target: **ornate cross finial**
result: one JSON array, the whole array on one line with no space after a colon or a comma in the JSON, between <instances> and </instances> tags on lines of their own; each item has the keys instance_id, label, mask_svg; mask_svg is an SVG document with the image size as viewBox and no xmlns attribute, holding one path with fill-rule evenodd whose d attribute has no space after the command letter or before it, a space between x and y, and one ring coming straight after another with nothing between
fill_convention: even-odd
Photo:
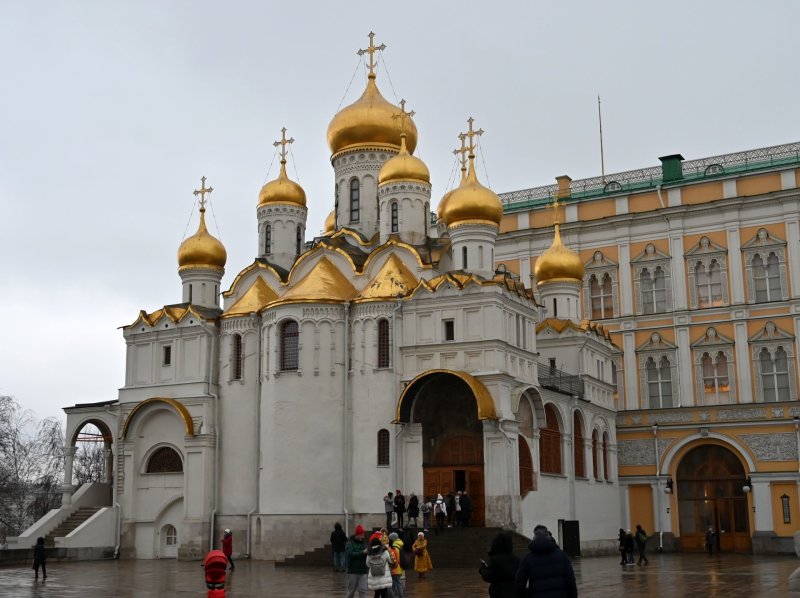
<instances>
[{"instance_id":1,"label":"ornate cross finial","mask_svg":"<svg viewBox=\"0 0 800 598\"><path fill-rule=\"evenodd\" d=\"M559 202L559 191L555 190L553 194L553 201L551 206L553 209L554 226L559 224L559 209L563 204Z\"/></svg>"},{"instance_id":2,"label":"ornate cross finial","mask_svg":"<svg viewBox=\"0 0 800 598\"><path fill-rule=\"evenodd\" d=\"M214 192L212 187L205 187L206 178L204 175L201 179L201 188L197 190L194 190L193 194L200 197L199 204L200 202L200 210L203 211L205 210L205 205L206 201L205 196L208 193Z\"/></svg>"},{"instance_id":3,"label":"ornate cross finial","mask_svg":"<svg viewBox=\"0 0 800 598\"><path fill-rule=\"evenodd\" d=\"M467 149L466 142L467 136L465 133L461 133L457 136L461 141L461 148L453 150L453 155L460 155L459 160L462 170L466 170L467 164Z\"/></svg>"},{"instance_id":4,"label":"ornate cross finial","mask_svg":"<svg viewBox=\"0 0 800 598\"><path fill-rule=\"evenodd\" d=\"M377 64L374 55L376 51L383 51L386 47L384 43L379 46L374 46L374 33L370 31L369 36L370 42L367 49L358 49L357 54L362 57L365 53L369 53L369 76L374 77L374 70Z\"/></svg>"},{"instance_id":5,"label":"ornate cross finial","mask_svg":"<svg viewBox=\"0 0 800 598\"><path fill-rule=\"evenodd\" d=\"M284 163L286 162L286 146L294 142L293 138L286 139L286 132L287 130L284 126L281 131L282 133L282 139L279 141L275 141L273 144L274 147L281 146L281 162Z\"/></svg>"},{"instance_id":6,"label":"ornate cross finial","mask_svg":"<svg viewBox=\"0 0 800 598\"><path fill-rule=\"evenodd\" d=\"M474 139L476 136L480 136L484 133L483 129L479 129L475 132L473 129L474 118L469 117L467 123L468 121L468 132L464 134L469 140L468 150L470 155L474 155L475 149L476 147Z\"/></svg>"},{"instance_id":7,"label":"ornate cross finial","mask_svg":"<svg viewBox=\"0 0 800 598\"><path fill-rule=\"evenodd\" d=\"M400 119L400 126L401 134L405 134L405 129L406 119L415 116L415 111L406 112L405 107L406 101L403 99L401 99L400 104L400 112L392 115L392 119Z\"/></svg>"}]
</instances>

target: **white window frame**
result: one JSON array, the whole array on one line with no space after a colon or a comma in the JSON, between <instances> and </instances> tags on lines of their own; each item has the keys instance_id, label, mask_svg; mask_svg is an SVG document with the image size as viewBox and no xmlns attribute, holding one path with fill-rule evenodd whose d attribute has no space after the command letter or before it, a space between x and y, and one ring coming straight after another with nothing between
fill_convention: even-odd
<instances>
[{"instance_id":1,"label":"white window frame","mask_svg":"<svg viewBox=\"0 0 800 598\"><path fill-rule=\"evenodd\" d=\"M699 309L699 296L696 269L699 264L703 265L706 271L710 271L713 262L718 262L720 269L721 301L719 305L702 306L708 308L725 306L729 304L728 274L727 265L727 249L716 244L704 235L695 246L685 254L686 264L689 282L690 300L690 308Z\"/></svg>"},{"instance_id":2,"label":"white window frame","mask_svg":"<svg viewBox=\"0 0 800 598\"><path fill-rule=\"evenodd\" d=\"M651 243L646 246L645 250L631 261L634 270L633 275L634 290L636 301L635 315L649 315L667 313L671 311L673 303L672 298L671 257L660 251ZM648 312L644 309L646 304L642 273L646 270L654 281L655 272L660 267L664 276L664 310L656 310L655 288L651 291L652 295L650 299L653 304L653 312Z\"/></svg>"},{"instance_id":3,"label":"white window frame","mask_svg":"<svg viewBox=\"0 0 800 598\"><path fill-rule=\"evenodd\" d=\"M618 263L605 256L602 251L596 251L591 260L585 263L585 274L583 284L584 307L585 319L594 320L592 309L591 280L594 275L600 284L606 274L610 277L611 285L612 317L619 317L619 293L618 270Z\"/></svg>"},{"instance_id":4,"label":"white window frame","mask_svg":"<svg viewBox=\"0 0 800 598\"><path fill-rule=\"evenodd\" d=\"M732 404L737 402L734 365L734 341L718 334L714 327L709 327L703 337L692 345L695 376L696 404L701 406L706 405ZM703 366L703 361L706 354L711 358L715 371L714 375L715 389L713 402L708 400L709 393L705 393L705 376ZM728 378L728 385L727 398L721 398L718 388L717 379ZM720 354L724 355L727 363L727 370L726 375L721 375L717 369L717 358Z\"/></svg>"},{"instance_id":5,"label":"white window frame","mask_svg":"<svg viewBox=\"0 0 800 598\"><path fill-rule=\"evenodd\" d=\"M675 346L662 338L659 333L653 333L648 341L637 349L640 391L640 395L643 409L667 409L681 406L680 388L678 383L677 370L677 351ZM672 405L666 406L651 407L650 403L649 382L647 374L647 364L649 359L653 359L657 368L660 369L661 361L665 356L670 365L670 381L672 393ZM659 396L661 396L660 384L664 382L659 377Z\"/></svg>"},{"instance_id":6,"label":"white window frame","mask_svg":"<svg viewBox=\"0 0 800 598\"><path fill-rule=\"evenodd\" d=\"M767 349L774 363L775 355L780 346L787 354L787 363L789 390L788 400L797 400L797 391L795 379L795 359L794 336L783 331L770 321L766 323L765 328L750 339L751 351L751 356L754 365L756 384L756 392L755 401L764 402L763 374L761 370L761 362L760 357L762 349Z\"/></svg>"},{"instance_id":7,"label":"white window frame","mask_svg":"<svg viewBox=\"0 0 800 598\"><path fill-rule=\"evenodd\" d=\"M756 256L760 256L766 269L768 257L773 252L778 260L778 273L780 280L780 292L778 297L768 297L767 302L789 299L787 275L786 248L786 242L779 238L772 236L765 228L760 228L752 239L742 246L742 251L744 256L745 270L747 285L747 303L760 303L756 296L756 273L752 263ZM769 295L769 287L767 278L767 292Z\"/></svg>"}]
</instances>

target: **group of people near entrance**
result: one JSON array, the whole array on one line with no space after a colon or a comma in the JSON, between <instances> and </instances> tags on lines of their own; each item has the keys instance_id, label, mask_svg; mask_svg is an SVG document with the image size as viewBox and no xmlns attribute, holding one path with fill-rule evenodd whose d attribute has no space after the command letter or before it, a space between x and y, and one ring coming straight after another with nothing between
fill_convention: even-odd
<instances>
[{"instance_id":1,"label":"group of people near entrance","mask_svg":"<svg viewBox=\"0 0 800 598\"><path fill-rule=\"evenodd\" d=\"M341 563L342 556L337 558L336 548L341 545L341 539L345 534L338 522L330 538L334 547L334 569L347 571L347 598L365 598L367 590L374 591L374 598L404 598L405 578L406 569L414 569L420 578L424 578L427 571L433 568L428 549L428 543L423 532L418 532L415 539L407 527L403 538L396 532L389 533L386 527L372 533L366 540L366 531L362 525L357 525L352 536L344 543L344 569L337 569L337 562Z\"/></svg>"},{"instance_id":2,"label":"group of people near entrance","mask_svg":"<svg viewBox=\"0 0 800 598\"><path fill-rule=\"evenodd\" d=\"M431 520L435 521L436 525L435 529L437 534L446 527L461 526L468 528L472 514L472 501L466 491L458 491L454 494L448 492L445 498L441 494L427 498L423 497L421 501L412 491L409 495L408 504L400 488L394 493L388 492L383 498L387 529L403 529L405 519L410 527L419 527L418 520L420 513L423 519L423 530L427 532L431 527Z\"/></svg>"},{"instance_id":3,"label":"group of people near entrance","mask_svg":"<svg viewBox=\"0 0 800 598\"><path fill-rule=\"evenodd\" d=\"M621 557L620 566L634 566L634 550L638 551L638 565L648 565L649 562L645 553L646 549L647 534L641 525L637 525L635 533L630 530L619 529L619 550Z\"/></svg>"}]
</instances>

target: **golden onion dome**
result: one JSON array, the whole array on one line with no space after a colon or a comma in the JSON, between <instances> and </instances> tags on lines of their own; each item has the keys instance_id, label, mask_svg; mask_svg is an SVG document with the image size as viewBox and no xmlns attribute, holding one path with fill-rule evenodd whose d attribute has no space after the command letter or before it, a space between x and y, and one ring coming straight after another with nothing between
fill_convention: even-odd
<instances>
[{"instance_id":1,"label":"golden onion dome","mask_svg":"<svg viewBox=\"0 0 800 598\"><path fill-rule=\"evenodd\" d=\"M455 191L459 187L455 187L447 192L441 199L437 207L437 220L442 220L444 211L448 201L450 197ZM462 163L461 174L461 179L460 184L462 184L466 181L467 177L466 171L466 167Z\"/></svg>"},{"instance_id":2,"label":"golden onion dome","mask_svg":"<svg viewBox=\"0 0 800 598\"><path fill-rule=\"evenodd\" d=\"M558 222L556 223L553 243L536 261L534 271L538 285L550 282L569 281L582 282L585 270L584 264L577 253L562 243Z\"/></svg>"},{"instance_id":3,"label":"golden onion dome","mask_svg":"<svg viewBox=\"0 0 800 598\"><path fill-rule=\"evenodd\" d=\"M324 235L330 235L336 231L336 214L334 209L328 215L325 220L324 225Z\"/></svg>"},{"instance_id":4,"label":"golden onion dome","mask_svg":"<svg viewBox=\"0 0 800 598\"><path fill-rule=\"evenodd\" d=\"M439 211L447 226L468 221L488 221L499 225L503 215L503 209L501 200L495 193L481 184L477 179L475 172L474 155L470 155L470 166L468 175L461 185L444 198L440 205Z\"/></svg>"},{"instance_id":5,"label":"golden onion dome","mask_svg":"<svg viewBox=\"0 0 800 598\"><path fill-rule=\"evenodd\" d=\"M406 134L402 134L400 152L384 163L379 173L378 181L379 185L393 181L408 180L430 183L430 176L429 169L422 160L408 153L406 145Z\"/></svg>"},{"instance_id":6,"label":"golden onion dome","mask_svg":"<svg viewBox=\"0 0 800 598\"><path fill-rule=\"evenodd\" d=\"M327 134L328 145L333 155L345 149L362 146L389 146L397 150L401 144L401 131L394 116L401 109L383 98L375 82L375 73L369 73L366 90L357 101L338 112L329 123ZM413 121L409 118L405 126L407 137L407 146L409 153L413 153L417 144L417 129Z\"/></svg>"},{"instance_id":7,"label":"golden onion dome","mask_svg":"<svg viewBox=\"0 0 800 598\"><path fill-rule=\"evenodd\" d=\"M204 214L206 208L200 207L200 222L197 232L183 241L180 246L177 254L178 258L179 269L190 268L198 268L223 269L226 263L227 257L226 249L221 242L209 233L206 227Z\"/></svg>"},{"instance_id":8,"label":"golden onion dome","mask_svg":"<svg viewBox=\"0 0 800 598\"><path fill-rule=\"evenodd\" d=\"M266 204L273 203L289 203L301 206L306 208L306 195L302 187L297 183L289 179L287 175L285 166L286 160L282 158L280 172L278 178L268 182L263 186L259 193L258 204L259 207Z\"/></svg>"}]
</instances>

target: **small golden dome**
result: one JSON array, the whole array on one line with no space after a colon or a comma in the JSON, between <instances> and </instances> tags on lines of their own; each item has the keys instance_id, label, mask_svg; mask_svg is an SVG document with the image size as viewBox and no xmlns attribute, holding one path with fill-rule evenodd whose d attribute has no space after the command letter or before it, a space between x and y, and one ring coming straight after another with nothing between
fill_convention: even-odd
<instances>
[{"instance_id":1,"label":"small golden dome","mask_svg":"<svg viewBox=\"0 0 800 598\"><path fill-rule=\"evenodd\" d=\"M401 132L394 116L400 109L383 98L379 91L375 82L375 76L372 72L368 78L367 86L361 97L354 103L344 108L335 115L328 126L327 137L329 147L333 155L347 148L371 145L387 145L398 149L401 144ZM413 121L409 118L406 124L407 146L409 153L413 153L417 143L417 129Z\"/></svg>"},{"instance_id":2,"label":"small golden dome","mask_svg":"<svg viewBox=\"0 0 800 598\"><path fill-rule=\"evenodd\" d=\"M334 233L336 230L336 215L335 210L332 210L326 218L324 224L324 234L327 235Z\"/></svg>"},{"instance_id":3,"label":"small golden dome","mask_svg":"<svg viewBox=\"0 0 800 598\"><path fill-rule=\"evenodd\" d=\"M179 269L203 267L213 269L223 269L226 263L227 257L226 249L221 242L209 233L206 227L204 214L206 208L200 208L200 223L196 233L182 242L178 251L178 259Z\"/></svg>"},{"instance_id":4,"label":"small golden dome","mask_svg":"<svg viewBox=\"0 0 800 598\"><path fill-rule=\"evenodd\" d=\"M553 243L536 261L534 271L538 286L548 282L569 281L582 282L585 270L584 264L577 253L562 243L558 222L556 223Z\"/></svg>"},{"instance_id":5,"label":"small golden dome","mask_svg":"<svg viewBox=\"0 0 800 598\"><path fill-rule=\"evenodd\" d=\"M447 192L441 199L437 207L437 220L442 220L445 207L450 197L455 191L459 187L455 187ZM465 183L467 179L466 168L462 163L461 174L461 180L459 184L460 185Z\"/></svg>"},{"instance_id":6,"label":"small golden dome","mask_svg":"<svg viewBox=\"0 0 800 598\"><path fill-rule=\"evenodd\" d=\"M420 181L430 183L430 175L429 170L422 160L408 153L406 145L406 134L401 134L401 147L399 153L385 162L380 171L378 179L379 185L385 183L393 181L405 180Z\"/></svg>"},{"instance_id":7,"label":"small golden dome","mask_svg":"<svg viewBox=\"0 0 800 598\"><path fill-rule=\"evenodd\" d=\"M286 162L284 158L281 162L280 172L278 178L265 184L259 192L258 207L270 203L289 203L298 205L304 207L306 206L306 194L300 185L287 177L285 166Z\"/></svg>"},{"instance_id":8,"label":"small golden dome","mask_svg":"<svg viewBox=\"0 0 800 598\"><path fill-rule=\"evenodd\" d=\"M470 155L470 172L460 186L445 196L440 204L438 212L448 226L467 221L489 221L499 225L503 215L503 209L501 199L494 192L484 186L478 181L475 173L474 156Z\"/></svg>"}]
</instances>

